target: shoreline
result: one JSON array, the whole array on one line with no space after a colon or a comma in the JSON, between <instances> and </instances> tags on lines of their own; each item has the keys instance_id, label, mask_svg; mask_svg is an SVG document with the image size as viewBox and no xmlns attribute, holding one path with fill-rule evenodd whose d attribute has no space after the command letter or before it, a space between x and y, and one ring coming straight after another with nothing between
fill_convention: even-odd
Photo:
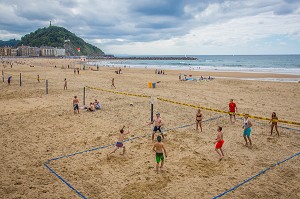
<instances>
[{"instance_id":1,"label":"shoreline","mask_svg":"<svg viewBox=\"0 0 300 199\"><path fill-rule=\"evenodd\" d=\"M279 79L283 81L277 81L280 82L296 82L300 81L300 75L282 74L273 73L247 72L241 72L219 71L199 71L179 70L175 70L169 69L165 70L165 75L171 74L169 75L177 75L177 77L180 73L182 76L185 75L198 78L202 76L205 77L216 77L226 79L230 79L251 80L257 80L259 81L267 79ZM122 70L141 71L147 71L152 70L154 75L156 75L161 76L158 74L154 73L155 69L151 68L152 69L148 68L147 69L143 68L127 68L121 67ZM100 70L102 68L115 70L113 69L120 68L118 67L99 66ZM94 66L89 66L92 67L96 67ZM287 81L287 80L291 80L292 81Z\"/></svg>"},{"instance_id":2,"label":"shoreline","mask_svg":"<svg viewBox=\"0 0 300 199\"><path fill-rule=\"evenodd\" d=\"M252 74L267 74L269 77L269 74L273 74L285 76L287 77L289 74L291 78L296 78L300 77L300 68L287 68L267 67L268 68L258 67L253 68L251 67L233 67L223 66L225 67L210 65L191 65L187 64L185 65L181 65L176 63L164 65L165 64L153 63L146 64L144 63L123 63L123 60L119 59L115 59L113 63L111 59L103 60L99 60L91 59L86 61L86 64L92 66L101 66L121 68L149 69L158 70L167 70L182 71L186 71L186 73L197 72L201 72L205 73L209 72L214 73L238 73L245 74L243 73ZM140 61L137 58L136 61Z\"/></svg>"},{"instance_id":3,"label":"shoreline","mask_svg":"<svg viewBox=\"0 0 300 199\"><path fill-rule=\"evenodd\" d=\"M184 75L195 77L198 78L202 76L205 77L216 77L224 79L229 79L252 80L265 81L284 82L300 82L300 75L286 74L271 73L263 72L246 72L238 71L240 72L234 71L215 71L217 70L210 71L202 70L204 71L196 70L168 69L164 69L166 75L170 74L171 75L175 75L178 77L179 74ZM97 68L95 64L90 63L98 60L94 60L80 61L79 59L59 58L46 58L38 57L36 58L19 58L7 59L7 61L14 61L23 60L27 62L31 62L31 64L36 65L41 65L49 67L54 67L55 64L58 67L63 67L67 68L68 65L70 65L70 69L77 68L82 68L83 65L87 65L88 67L86 71ZM105 70L109 69L114 70L117 68L121 68L123 70L129 70L133 72L136 71L137 73L140 71L153 71L153 75L162 76L154 73L156 68L143 68L131 67L109 66L101 64L103 65L99 65L99 70Z\"/></svg>"}]
</instances>

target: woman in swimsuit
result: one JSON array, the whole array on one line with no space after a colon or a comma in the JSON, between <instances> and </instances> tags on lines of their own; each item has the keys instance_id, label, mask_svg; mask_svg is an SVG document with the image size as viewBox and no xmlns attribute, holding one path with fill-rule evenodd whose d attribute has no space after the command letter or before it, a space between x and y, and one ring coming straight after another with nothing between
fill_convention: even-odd
<instances>
[{"instance_id":1,"label":"woman in swimsuit","mask_svg":"<svg viewBox=\"0 0 300 199\"><path fill-rule=\"evenodd\" d=\"M277 134L279 138L279 132L277 126L278 117L277 117L275 112L273 112L271 118L270 122L271 124L271 136L273 132L273 128L275 127L275 129L277 133Z\"/></svg>"},{"instance_id":2,"label":"woman in swimsuit","mask_svg":"<svg viewBox=\"0 0 300 199\"><path fill-rule=\"evenodd\" d=\"M200 128L202 133L202 114L200 109L199 108L196 114L196 129L198 132L198 125Z\"/></svg>"}]
</instances>

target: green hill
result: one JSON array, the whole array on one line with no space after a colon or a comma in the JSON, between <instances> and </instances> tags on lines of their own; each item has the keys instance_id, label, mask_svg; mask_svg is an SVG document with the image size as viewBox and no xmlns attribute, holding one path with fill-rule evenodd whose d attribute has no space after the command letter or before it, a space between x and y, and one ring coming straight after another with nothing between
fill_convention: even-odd
<instances>
[{"instance_id":1,"label":"green hill","mask_svg":"<svg viewBox=\"0 0 300 199\"><path fill-rule=\"evenodd\" d=\"M41 28L22 37L20 43L17 45L26 45L34 47L48 46L55 47L65 48L66 50L66 55L69 55L74 56L78 55L97 56L104 55L104 52L100 49L88 43L87 43L82 39L78 37L73 33L62 27L52 26L48 26L50 27ZM77 51L77 48L80 48L80 52Z\"/></svg>"},{"instance_id":2,"label":"green hill","mask_svg":"<svg viewBox=\"0 0 300 199\"><path fill-rule=\"evenodd\" d=\"M11 40L6 41L0 40L0 47L4 47L7 46L12 47L16 47L20 41L20 40L11 39Z\"/></svg>"}]
</instances>

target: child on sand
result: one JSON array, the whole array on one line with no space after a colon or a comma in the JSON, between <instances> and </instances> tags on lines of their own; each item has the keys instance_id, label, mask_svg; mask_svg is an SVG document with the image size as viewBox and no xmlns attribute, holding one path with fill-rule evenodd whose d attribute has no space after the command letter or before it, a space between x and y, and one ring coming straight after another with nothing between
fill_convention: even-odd
<instances>
[{"instance_id":1,"label":"child on sand","mask_svg":"<svg viewBox=\"0 0 300 199\"><path fill-rule=\"evenodd\" d=\"M196 129L198 132L198 125L200 128L202 133L202 114L200 109L199 108L196 114Z\"/></svg>"},{"instance_id":2,"label":"child on sand","mask_svg":"<svg viewBox=\"0 0 300 199\"><path fill-rule=\"evenodd\" d=\"M250 138L250 136L252 124L248 117L249 117L249 114L245 114L244 117L244 126L243 124L244 131L243 135L245 142L245 146L248 146L248 140L250 144L250 146L252 146L252 142Z\"/></svg>"},{"instance_id":3,"label":"child on sand","mask_svg":"<svg viewBox=\"0 0 300 199\"><path fill-rule=\"evenodd\" d=\"M275 127L275 129L277 133L277 134L279 138L279 132L277 126L278 117L277 117L275 112L273 112L271 118L270 122L271 124L271 136L273 132L273 128Z\"/></svg>"},{"instance_id":4,"label":"child on sand","mask_svg":"<svg viewBox=\"0 0 300 199\"><path fill-rule=\"evenodd\" d=\"M109 155L115 152L117 149L122 148L123 148L123 152L122 155L126 154L125 153L125 146L123 144L125 135L129 134L129 127L128 130L125 134L124 130L125 126L123 126L123 127L120 131L119 137L117 143L116 141L115 149L111 152L108 154L107 153L107 158L109 158Z\"/></svg>"},{"instance_id":5,"label":"child on sand","mask_svg":"<svg viewBox=\"0 0 300 199\"><path fill-rule=\"evenodd\" d=\"M73 103L74 114L76 114L76 109L78 114L79 114L79 99L78 101L77 96L74 96Z\"/></svg>"},{"instance_id":6,"label":"child on sand","mask_svg":"<svg viewBox=\"0 0 300 199\"><path fill-rule=\"evenodd\" d=\"M167 154L166 151L164 147L164 145L161 141L161 136L157 136L157 143L154 144L153 149L153 150L156 154L156 172L158 173L159 165L160 161L161 163L160 169L163 170L164 160L164 154L167 158Z\"/></svg>"},{"instance_id":7,"label":"child on sand","mask_svg":"<svg viewBox=\"0 0 300 199\"><path fill-rule=\"evenodd\" d=\"M223 152L222 147L224 143L222 129L222 127L218 126L217 133L217 138L214 140L216 140L215 143L216 143L215 148L216 152L218 153L220 157L219 160L220 160L224 157L224 153Z\"/></svg>"}]
</instances>

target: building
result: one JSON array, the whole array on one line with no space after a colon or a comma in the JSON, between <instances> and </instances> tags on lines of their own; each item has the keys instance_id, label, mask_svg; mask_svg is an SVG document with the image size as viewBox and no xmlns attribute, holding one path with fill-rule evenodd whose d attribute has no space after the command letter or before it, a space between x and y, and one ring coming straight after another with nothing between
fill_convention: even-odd
<instances>
[{"instance_id":1,"label":"building","mask_svg":"<svg viewBox=\"0 0 300 199\"><path fill-rule=\"evenodd\" d=\"M54 53L56 57L66 56L64 55L66 55L65 49L61 48L55 48L55 49Z\"/></svg>"},{"instance_id":2,"label":"building","mask_svg":"<svg viewBox=\"0 0 300 199\"><path fill-rule=\"evenodd\" d=\"M15 48L16 49L11 49L11 56L17 56L17 49Z\"/></svg>"},{"instance_id":3,"label":"building","mask_svg":"<svg viewBox=\"0 0 300 199\"><path fill-rule=\"evenodd\" d=\"M22 46L24 45L20 46L17 48L17 55L20 56L29 56L29 46Z\"/></svg>"},{"instance_id":4,"label":"building","mask_svg":"<svg viewBox=\"0 0 300 199\"><path fill-rule=\"evenodd\" d=\"M42 56L51 57L55 56L54 51L54 47L44 46L43 45L40 49L40 55Z\"/></svg>"},{"instance_id":5,"label":"building","mask_svg":"<svg viewBox=\"0 0 300 199\"><path fill-rule=\"evenodd\" d=\"M36 57L40 56L40 48L36 47L29 47L28 50L28 56L32 57Z\"/></svg>"},{"instance_id":6,"label":"building","mask_svg":"<svg viewBox=\"0 0 300 199\"><path fill-rule=\"evenodd\" d=\"M65 56L65 49L61 48L57 48L51 47L42 46L41 48L35 47L26 46L22 45L15 49L13 49L10 47L0 47L0 56L14 56L33 57L43 56L50 57L60 57Z\"/></svg>"},{"instance_id":7,"label":"building","mask_svg":"<svg viewBox=\"0 0 300 199\"><path fill-rule=\"evenodd\" d=\"M0 56L11 56L11 47L0 47Z\"/></svg>"},{"instance_id":8,"label":"building","mask_svg":"<svg viewBox=\"0 0 300 199\"><path fill-rule=\"evenodd\" d=\"M57 48L45 46L42 46L40 49L40 54L41 56L54 57L65 56L65 49L61 48Z\"/></svg>"}]
</instances>

